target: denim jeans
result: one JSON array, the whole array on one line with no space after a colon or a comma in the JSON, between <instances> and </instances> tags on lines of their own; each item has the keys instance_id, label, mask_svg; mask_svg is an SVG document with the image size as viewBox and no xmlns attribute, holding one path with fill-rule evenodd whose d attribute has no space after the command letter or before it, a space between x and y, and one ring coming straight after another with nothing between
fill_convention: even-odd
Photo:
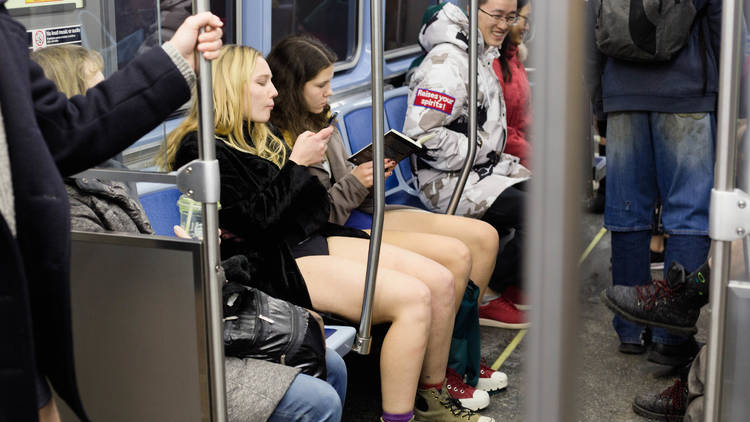
<instances>
[{"instance_id":1,"label":"denim jeans","mask_svg":"<svg viewBox=\"0 0 750 422\"><path fill-rule=\"evenodd\" d=\"M614 285L636 285L648 283L651 277L649 267L649 243L651 232L653 211L658 199L662 204L662 224L669 237L666 243L665 271L674 260L683 265L688 272L697 269L707 258L710 242L708 236L708 211L715 155L715 119L713 113L691 114L680 114L649 112L622 112L609 114L607 129L607 187L605 217L605 225L612 233L612 277ZM613 325L623 343L640 343L643 327L615 316ZM655 343L679 344L688 338L673 335L661 329L654 329L652 338Z\"/></svg>"},{"instance_id":2,"label":"denim jeans","mask_svg":"<svg viewBox=\"0 0 750 422\"><path fill-rule=\"evenodd\" d=\"M335 351L328 348L326 354L327 376L327 382L317 378L303 374L298 374L268 420L270 422L300 421L305 422L337 422L341 420L343 405L346 393L347 381L347 373L344 361Z\"/></svg>"}]
</instances>

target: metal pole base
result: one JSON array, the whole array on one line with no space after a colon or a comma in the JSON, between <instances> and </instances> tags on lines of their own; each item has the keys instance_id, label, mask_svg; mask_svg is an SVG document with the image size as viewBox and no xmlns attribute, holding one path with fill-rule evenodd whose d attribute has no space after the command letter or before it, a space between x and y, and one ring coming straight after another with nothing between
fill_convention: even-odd
<instances>
[{"instance_id":1,"label":"metal pole base","mask_svg":"<svg viewBox=\"0 0 750 422\"><path fill-rule=\"evenodd\" d=\"M365 337L361 337L357 334L353 343L352 350L359 354L363 355L367 355L370 353L372 341L372 336Z\"/></svg>"}]
</instances>

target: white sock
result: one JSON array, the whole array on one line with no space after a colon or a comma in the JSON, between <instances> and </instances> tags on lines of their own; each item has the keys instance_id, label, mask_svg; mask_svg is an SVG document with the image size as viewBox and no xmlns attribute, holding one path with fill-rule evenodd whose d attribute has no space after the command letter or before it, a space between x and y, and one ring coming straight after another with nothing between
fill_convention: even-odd
<instances>
[{"instance_id":1,"label":"white sock","mask_svg":"<svg viewBox=\"0 0 750 422\"><path fill-rule=\"evenodd\" d=\"M482 299L481 300L480 305L485 305L489 303L489 302L498 298L501 296L500 294L495 292L488 288L485 293Z\"/></svg>"}]
</instances>

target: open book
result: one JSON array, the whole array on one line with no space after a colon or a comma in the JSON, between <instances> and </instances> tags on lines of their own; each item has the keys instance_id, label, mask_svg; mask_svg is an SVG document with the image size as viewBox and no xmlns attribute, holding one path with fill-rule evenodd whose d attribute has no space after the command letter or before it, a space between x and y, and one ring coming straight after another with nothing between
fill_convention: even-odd
<instances>
[{"instance_id":1,"label":"open book","mask_svg":"<svg viewBox=\"0 0 750 422\"><path fill-rule=\"evenodd\" d=\"M428 140L435 136L435 133L425 135L421 137L416 141L400 132L394 129L390 129L384 136L384 156L396 162L399 162L413 153L420 151L423 147L422 145ZM371 143L361 149L348 158L349 161L357 165L373 160L373 144Z\"/></svg>"}]
</instances>

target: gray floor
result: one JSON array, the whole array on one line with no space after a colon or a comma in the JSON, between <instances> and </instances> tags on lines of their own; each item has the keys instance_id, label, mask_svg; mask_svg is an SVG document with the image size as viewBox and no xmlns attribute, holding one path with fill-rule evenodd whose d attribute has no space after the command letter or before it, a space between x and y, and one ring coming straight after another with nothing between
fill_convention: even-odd
<instances>
[{"instance_id":1,"label":"gray floor","mask_svg":"<svg viewBox=\"0 0 750 422\"><path fill-rule=\"evenodd\" d=\"M570 381L570 386L578 390L577 408L579 412L578 421L645 421L631 411L632 397L641 392L660 391L672 384L674 376L664 374L666 367L648 362L645 355L625 355L617 352L618 340L611 327L612 315L600 301L599 294L610 282L609 265L610 239L608 233L602 239L581 267L580 302L579 360L578 377ZM349 390L343 421L376 421L380 413L380 399L377 356L362 357L351 354L347 357L349 372ZM480 413L493 417L498 421L526 421L524 407L524 353L528 338L524 338L500 369L509 376L510 384L507 389L492 396L491 406ZM494 362L516 335L516 331L482 327L482 356L490 363ZM583 215L582 250L602 227L602 217L598 215ZM709 312L705 307L698 324L699 330L698 341L706 341Z\"/></svg>"}]
</instances>

